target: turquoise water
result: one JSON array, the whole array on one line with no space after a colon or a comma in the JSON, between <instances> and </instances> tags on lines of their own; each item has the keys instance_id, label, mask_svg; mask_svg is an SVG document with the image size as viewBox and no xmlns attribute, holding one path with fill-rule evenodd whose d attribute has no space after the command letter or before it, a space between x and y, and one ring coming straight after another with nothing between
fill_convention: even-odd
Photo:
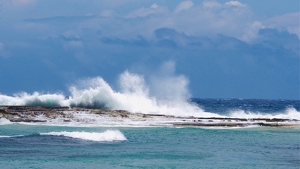
<instances>
[{"instance_id":1,"label":"turquoise water","mask_svg":"<svg viewBox=\"0 0 300 169\"><path fill-rule=\"evenodd\" d=\"M119 127L113 124L108 127L96 127L101 118L96 120L92 128L89 124L73 122L71 126L58 126L66 123L42 123L12 123L2 118L0 122L0 168L62 168L66 169L71 168L180 168L278 168L300 169L300 128L253 127L249 128L212 128L184 127L180 128L172 127L152 126L145 124L146 127L133 126L129 127ZM235 116L243 118L259 116L263 117L300 119L300 100L252 100L230 99L190 99L194 103L206 112L210 112L222 115L229 115L235 112ZM177 109L185 113L185 104ZM130 126L124 121L124 126Z\"/></svg>"},{"instance_id":2,"label":"turquoise water","mask_svg":"<svg viewBox=\"0 0 300 169\"><path fill-rule=\"evenodd\" d=\"M96 127L68 127L36 125L14 124L0 125L0 167L3 168L293 168L298 169L300 166L300 128L272 128L264 127L242 128L227 129L186 127L187 128L161 127L140 127L122 128L114 127L110 128ZM98 133L104 133L107 131L113 131L118 137L110 141L106 136L102 141L92 141L92 136L82 134L82 138L76 138L72 136L50 134L53 132L64 132L71 133L75 132ZM122 134L125 138L119 137Z\"/></svg>"}]
</instances>

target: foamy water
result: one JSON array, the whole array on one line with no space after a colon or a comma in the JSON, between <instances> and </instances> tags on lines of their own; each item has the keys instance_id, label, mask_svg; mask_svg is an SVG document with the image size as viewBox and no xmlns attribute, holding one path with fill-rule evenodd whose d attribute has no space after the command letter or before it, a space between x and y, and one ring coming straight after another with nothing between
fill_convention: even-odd
<instances>
[{"instance_id":1,"label":"foamy water","mask_svg":"<svg viewBox=\"0 0 300 169\"><path fill-rule=\"evenodd\" d=\"M126 110L135 113L146 113L182 116L198 116L207 117L220 116L217 114L205 112L197 106L187 102L188 96L187 83L184 77L166 78L165 84L162 80L161 84L170 85L170 81L175 84L177 80L180 85L177 88L173 86L165 92L171 94L164 97L158 97L150 94L150 89L146 84L143 76L126 71L120 75L119 81L120 87L120 91L113 90L109 84L100 77L91 78L82 80L76 85L71 86L70 89L71 96L67 98L62 94L58 93L50 94L43 94L36 92L32 94L24 93L26 92L15 94L14 96L0 95L0 105L23 105L62 106L78 106L98 108L103 108L119 110ZM159 93L157 87L153 87L154 93ZM165 93L164 88L160 93ZM171 95L172 92L175 95ZM168 86L163 87L167 88ZM184 82L180 81L184 80Z\"/></svg>"},{"instance_id":2,"label":"foamy water","mask_svg":"<svg viewBox=\"0 0 300 169\"><path fill-rule=\"evenodd\" d=\"M14 135L12 136L0 135L0 138L6 138L17 137L21 137L25 135Z\"/></svg>"},{"instance_id":3,"label":"foamy water","mask_svg":"<svg viewBox=\"0 0 300 169\"><path fill-rule=\"evenodd\" d=\"M116 141L123 141L128 139L123 135L123 133L118 130L107 130L103 132L91 132L77 131L69 132L65 131L55 132L39 133L39 135L44 135L61 136L73 138L78 139L93 141L107 142ZM10 136L6 135L0 135L0 138L7 138L18 137L22 137L25 135L14 135Z\"/></svg>"},{"instance_id":4,"label":"foamy water","mask_svg":"<svg viewBox=\"0 0 300 169\"><path fill-rule=\"evenodd\" d=\"M109 141L122 141L127 140L125 136L118 130L108 130L106 131L101 133L95 132L77 132L79 131L70 132L64 131L60 132L56 132L40 133L40 135L44 135L61 136L69 137L73 138L86 140L95 141L102 141L100 142Z\"/></svg>"},{"instance_id":5,"label":"foamy water","mask_svg":"<svg viewBox=\"0 0 300 169\"><path fill-rule=\"evenodd\" d=\"M295 119L300 120L300 112L299 112L294 108L287 108L283 113L281 112L275 113L273 114L269 114L257 112L249 112L242 110L236 110L232 111L229 115L229 117L236 118L249 118L247 119L256 118L265 118L270 119L274 118L283 119Z\"/></svg>"}]
</instances>

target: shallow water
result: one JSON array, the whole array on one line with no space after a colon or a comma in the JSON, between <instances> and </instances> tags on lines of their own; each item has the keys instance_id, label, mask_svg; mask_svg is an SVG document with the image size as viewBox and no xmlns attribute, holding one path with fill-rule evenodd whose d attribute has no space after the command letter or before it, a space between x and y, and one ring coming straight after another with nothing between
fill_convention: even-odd
<instances>
[{"instance_id":1,"label":"shallow water","mask_svg":"<svg viewBox=\"0 0 300 169\"><path fill-rule=\"evenodd\" d=\"M253 127L241 128L211 127L207 128L193 127L181 127L153 126L149 123L134 125L128 125L126 120L120 124L112 119L96 119L92 125L88 123L71 123L73 124L48 122L42 123L12 123L2 118L0 122L0 168L107 168L291 168L300 169L300 128ZM263 117L299 119L300 100L252 100L230 99L193 99L189 103L201 108L202 112L207 112L232 117L236 116L241 118L254 117ZM99 127L99 123L108 123L107 127ZM83 115L77 118L88 118ZM182 106L179 111L186 110ZM112 120L110 124L104 120ZM92 120L97 117L91 116Z\"/></svg>"},{"instance_id":2,"label":"shallow water","mask_svg":"<svg viewBox=\"0 0 300 169\"><path fill-rule=\"evenodd\" d=\"M6 168L160 168L158 167L167 168L299 168L300 164L300 158L299 154L300 150L300 128L272 128L264 127L242 128L229 129L225 128L221 129L188 127L184 128L164 127L120 128L114 127L108 128L92 127L69 127L47 126L15 124L9 124L0 126L0 166ZM89 136L78 138L60 135L43 135L40 133L61 132L69 132L104 133L107 131L114 131L124 136L125 140L120 139L96 141L89 140Z\"/></svg>"}]
</instances>

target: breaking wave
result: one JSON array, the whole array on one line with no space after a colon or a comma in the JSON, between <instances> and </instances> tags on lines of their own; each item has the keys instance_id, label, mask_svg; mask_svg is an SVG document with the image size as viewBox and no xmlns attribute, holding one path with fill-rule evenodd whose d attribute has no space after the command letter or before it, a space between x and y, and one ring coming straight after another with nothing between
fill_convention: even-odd
<instances>
[{"instance_id":1,"label":"breaking wave","mask_svg":"<svg viewBox=\"0 0 300 169\"><path fill-rule=\"evenodd\" d=\"M108 130L106 131L101 133L95 132L70 132L64 131L60 132L56 132L40 133L40 135L44 135L61 136L69 137L73 138L86 140L93 141L107 142L116 141L123 141L128 139L118 130Z\"/></svg>"},{"instance_id":2,"label":"breaking wave","mask_svg":"<svg viewBox=\"0 0 300 169\"><path fill-rule=\"evenodd\" d=\"M295 119L300 120L300 112L299 112L294 108L289 108L284 111L285 112L280 112L272 114L256 112L249 112L242 110L235 110L231 112L228 116L234 118L244 118L248 119L255 118L262 118L271 119L275 118L280 119Z\"/></svg>"},{"instance_id":3,"label":"breaking wave","mask_svg":"<svg viewBox=\"0 0 300 169\"><path fill-rule=\"evenodd\" d=\"M135 113L143 113L160 114L182 116L199 116L206 117L221 116L217 114L205 112L195 104L193 104L187 101L190 95L187 89L188 81L184 76L166 75L162 77L153 78L150 86L147 85L143 76L126 71L120 75L119 79L120 91L113 90L109 84L100 77L91 78L79 81L78 85L74 85L69 88L71 94L68 98L64 95L60 93L50 94L43 94L36 92L32 94L24 93L26 92L15 94L14 96L0 95L0 105L46 106L67 106L71 107L78 106L82 107L99 108L118 110L126 110ZM157 84L157 82L159 78L160 84Z\"/></svg>"},{"instance_id":4,"label":"breaking wave","mask_svg":"<svg viewBox=\"0 0 300 169\"><path fill-rule=\"evenodd\" d=\"M154 76L148 79L147 84L144 76L126 71L119 76L119 90L115 90L104 80L100 77L90 78L81 81L69 87L70 95L68 97L61 93L48 94L44 94L36 92L29 94L25 92L16 94L12 96L2 95L0 93L0 105L11 106L9 105L20 106L63 106L74 107L78 106L83 107L108 109L117 110L126 110L133 113L158 114L181 116L208 117L224 117L247 118L277 118L300 119L300 112L293 108L288 108L283 112L269 114L256 112L248 112L244 110L235 110L228 114L220 114L212 112L206 112L195 103L188 101L191 96L187 89L188 81L183 75L174 75L174 65L171 63L165 65L164 72L158 76Z\"/></svg>"}]
</instances>

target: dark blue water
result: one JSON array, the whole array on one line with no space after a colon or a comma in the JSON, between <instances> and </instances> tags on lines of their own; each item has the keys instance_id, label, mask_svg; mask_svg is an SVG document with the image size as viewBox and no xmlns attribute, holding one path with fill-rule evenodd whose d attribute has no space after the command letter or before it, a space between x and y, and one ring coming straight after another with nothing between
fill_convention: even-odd
<instances>
[{"instance_id":1,"label":"dark blue water","mask_svg":"<svg viewBox=\"0 0 300 169\"><path fill-rule=\"evenodd\" d=\"M220 114L227 114L232 111L235 110L243 110L247 112L272 113L281 113L286 111L287 109L292 108L296 109L299 113L300 109L300 100L275 100L253 99L200 99L194 98L189 100L191 102L195 103L200 107L203 109L208 112L212 112Z\"/></svg>"}]
</instances>

